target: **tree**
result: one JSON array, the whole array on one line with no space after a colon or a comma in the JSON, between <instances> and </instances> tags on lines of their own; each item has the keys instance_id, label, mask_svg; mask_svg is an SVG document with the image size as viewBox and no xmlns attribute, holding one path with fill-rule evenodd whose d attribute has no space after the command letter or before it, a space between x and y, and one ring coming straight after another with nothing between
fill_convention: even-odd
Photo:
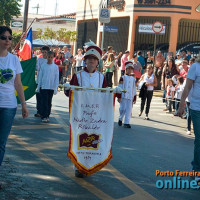
<instances>
[{"instance_id":1,"label":"tree","mask_svg":"<svg viewBox=\"0 0 200 200\"><path fill-rule=\"evenodd\" d=\"M57 31L52 30L52 29L47 27L43 33L42 29L37 29L38 33L37 34L38 38L44 39L45 40L50 39L52 40L52 44L53 44L53 40L51 39L57 39L55 40L61 41L66 43L70 43L70 41L72 42L76 41L76 31L68 31L64 28L62 28ZM59 44L58 45L59 47Z\"/></svg>"},{"instance_id":2,"label":"tree","mask_svg":"<svg viewBox=\"0 0 200 200\"><path fill-rule=\"evenodd\" d=\"M20 32L13 32L12 35L13 39L12 40L12 48L14 48L20 40L21 36L22 33Z\"/></svg>"},{"instance_id":3,"label":"tree","mask_svg":"<svg viewBox=\"0 0 200 200\"><path fill-rule=\"evenodd\" d=\"M16 17L18 17L20 14L20 8L22 5L20 4L21 0L0 0L0 25L5 25L10 26L11 19L15 16Z\"/></svg>"}]
</instances>

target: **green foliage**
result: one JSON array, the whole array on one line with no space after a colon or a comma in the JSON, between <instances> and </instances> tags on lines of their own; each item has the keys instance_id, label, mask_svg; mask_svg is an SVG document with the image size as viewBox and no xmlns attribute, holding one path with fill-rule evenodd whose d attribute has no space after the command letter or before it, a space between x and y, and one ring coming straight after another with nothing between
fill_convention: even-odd
<instances>
[{"instance_id":1,"label":"green foliage","mask_svg":"<svg viewBox=\"0 0 200 200\"><path fill-rule=\"evenodd\" d=\"M21 36L22 33L20 32L13 32L12 35L13 38L12 43L12 47L15 47L20 40Z\"/></svg>"},{"instance_id":2,"label":"green foliage","mask_svg":"<svg viewBox=\"0 0 200 200\"><path fill-rule=\"evenodd\" d=\"M64 41L62 42L69 43L70 41L72 42L76 41L77 38L76 37L77 34L76 31L68 31L64 28L62 28L57 31L52 30L52 29L47 27L43 33L42 29L37 29L38 33L37 34L38 38L45 39L43 40L50 39L55 39L59 41Z\"/></svg>"},{"instance_id":3,"label":"green foliage","mask_svg":"<svg viewBox=\"0 0 200 200\"><path fill-rule=\"evenodd\" d=\"M0 25L5 25L10 26L11 19L15 16L16 17L18 17L20 14L20 8L22 5L20 4L21 0L0 0Z\"/></svg>"}]
</instances>

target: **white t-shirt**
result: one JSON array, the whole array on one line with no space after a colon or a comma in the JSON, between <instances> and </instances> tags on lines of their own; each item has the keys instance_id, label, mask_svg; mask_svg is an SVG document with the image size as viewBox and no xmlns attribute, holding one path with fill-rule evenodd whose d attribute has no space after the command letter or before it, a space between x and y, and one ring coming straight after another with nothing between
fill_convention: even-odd
<instances>
[{"instance_id":1,"label":"white t-shirt","mask_svg":"<svg viewBox=\"0 0 200 200\"><path fill-rule=\"evenodd\" d=\"M190 103L190 107L193 111L194 110L200 111L200 63L196 62L197 63L192 64L187 74L187 78L192 80L194 81L193 86L193 87L191 94Z\"/></svg>"},{"instance_id":2,"label":"white t-shirt","mask_svg":"<svg viewBox=\"0 0 200 200\"><path fill-rule=\"evenodd\" d=\"M175 96L176 99L181 99L182 94L184 89L184 85L182 84L183 85L178 85L176 89Z\"/></svg>"},{"instance_id":3,"label":"white t-shirt","mask_svg":"<svg viewBox=\"0 0 200 200\"><path fill-rule=\"evenodd\" d=\"M47 63L43 64L40 68L40 72L38 78L38 88L42 87L40 88L44 89L57 90L57 88L59 84L59 70L57 65L53 63L52 64L48 64Z\"/></svg>"},{"instance_id":4,"label":"white t-shirt","mask_svg":"<svg viewBox=\"0 0 200 200\"><path fill-rule=\"evenodd\" d=\"M167 95L166 93L167 98L171 99L172 97L172 92L176 91L175 90L174 86L167 86Z\"/></svg>"},{"instance_id":5,"label":"white t-shirt","mask_svg":"<svg viewBox=\"0 0 200 200\"><path fill-rule=\"evenodd\" d=\"M14 81L15 81L16 74L19 74L23 72L21 65L18 58L14 55L10 53L7 53L9 54L5 57L0 57L0 107L5 108L15 108L17 107L17 103L15 93Z\"/></svg>"},{"instance_id":6,"label":"white t-shirt","mask_svg":"<svg viewBox=\"0 0 200 200\"><path fill-rule=\"evenodd\" d=\"M82 62L83 55L82 54L80 55L76 55L75 57L76 63L76 67L80 67Z\"/></svg>"}]
</instances>

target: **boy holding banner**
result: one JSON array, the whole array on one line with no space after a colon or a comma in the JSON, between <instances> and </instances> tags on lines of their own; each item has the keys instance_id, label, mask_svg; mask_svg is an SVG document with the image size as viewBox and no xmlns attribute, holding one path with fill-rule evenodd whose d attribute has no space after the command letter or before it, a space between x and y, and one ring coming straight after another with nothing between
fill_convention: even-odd
<instances>
[{"instance_id":1,"label":"boy holding banner","mask_svg":"<svg viewBox=\"0 0 200 200\"><path fill-rule=\"evenodd\" d=\"M120 114L118 124L120 126L122 126L122 120L125 115L124 128L131 128L131 125L129 124L131 116L132 108L134 102L135 105L136 101L136 80L132 75L134 71L133 61L126 61L125 64L126 71L126 75L124 75L120 78L119 83L119 87L123 88L122 89L127 91L126 93L122 93L121 98L118 99L119 103L120 101L120 106L119 110Z\"/></svg>"},{"instance_id":2,"label":"boy holding banner","mask_svg":"<svg viewBox=\"0 0 200 200\"><path fill-rule=\"evenodd\" d=\"M90 88L90 87L95 88L106 88L107 84L105 78L103 74L97 71L99 62L102 56L102 52L100 48L95 44L91 41L85 44L87 47L86 52L84 56L84 60L86 64L86 67L82 70L74 74L70 82L70 86L71 85ZM90 139L96 137L98 138L98 134L95 133L95 130L92 134L88 132L84 133L85 134L79 133L80 131L79 127L76 131L73 127L74 123L70 120L70 146L68 155L72 161L75 165L75 176L79 178L83 178L85 174L86 175L90 175L101 169L105 164L103 165L99 165L99 167L95 169L95 167L90 167L88 170L85 168L80 167L78 158L77 158L79 154L73 157L74 153L73 148L80 150L81 149L85 149L81 151L87 151L85 152L80 152L89 155L89 149L93 149L96 153L97 152L94 148L94 145L95 141L99 141L97 145L99 149L100 138L93 141L93 144L86 144L92 146L88 147L76 147L72 140L73 136L74 135L72 134L83 135L88 138L84 139L83 140L85 141L90 138ZM73 102L78 101L79 98L76 97L75 92L73 97L69 89L66 90L63 91L65 91L65 95L70 97L70 104L73 104ZM79 108L80 113L76 113L71 111L70 112L71 118L75 119L71 116L77 115L74 117L80 117L81 118L84 114L84 110L82 114L81 112L81 107L80 109ZM109 153L109 157L105 156L106 158L103 163L107 163L111 158L112 157ZM84 100L84 96L81 96L82 100L80 101L82 102L81 106L82 107L83 104L85 107ZM91 91L89 91L91 94L91 100L92 102L92 97L93 95ZM92 156L84 156L88 159ZM70 107L70 110L74 109L73 105L71 105L73 108ZM97 92L96 97L98 99L99 92L98 94ZM88 120L87 117L85 117L84 120ZM90 125L92 124L88 124L88 130ZM96 115L95 117L93 113L94 118L98 116ZM82 140L80 136L79 139ZM86 162L85 166L86 164L87 166L87 160ZM96 106L99 103L97 102ZM81 142L81 141L80 142L79 140L79 145ZM110 152L110 149L107 151ZM83 124L83 126L87 126L85 125ZM78 124L81 125L82 127L82 124ZM103 138L102 136L99 137ZM90 101L88 104L89 105Z\"/></svg>"}]
</instances>

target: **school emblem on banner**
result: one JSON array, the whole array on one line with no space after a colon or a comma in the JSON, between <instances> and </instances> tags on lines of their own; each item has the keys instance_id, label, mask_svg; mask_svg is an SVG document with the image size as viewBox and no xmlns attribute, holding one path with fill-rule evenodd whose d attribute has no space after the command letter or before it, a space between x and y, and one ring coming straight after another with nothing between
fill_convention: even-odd
<instances>
[{"instance_id":1,"label":"school emblem on banner","mask_svg":"<svg viewBox=\"0 0 200 200\"><path fill-rule=\"evenodd\" d=\"M68 156L72 161L76 167L80 172L85 174L90 175L98 171L102 168L109 162L112 157L112 141L113 137L114 117L114 94L110 92L104 92L85 90L71 90L70 95L69 107L70 123L70 136Z\"/></svg>"}]
</instances>

